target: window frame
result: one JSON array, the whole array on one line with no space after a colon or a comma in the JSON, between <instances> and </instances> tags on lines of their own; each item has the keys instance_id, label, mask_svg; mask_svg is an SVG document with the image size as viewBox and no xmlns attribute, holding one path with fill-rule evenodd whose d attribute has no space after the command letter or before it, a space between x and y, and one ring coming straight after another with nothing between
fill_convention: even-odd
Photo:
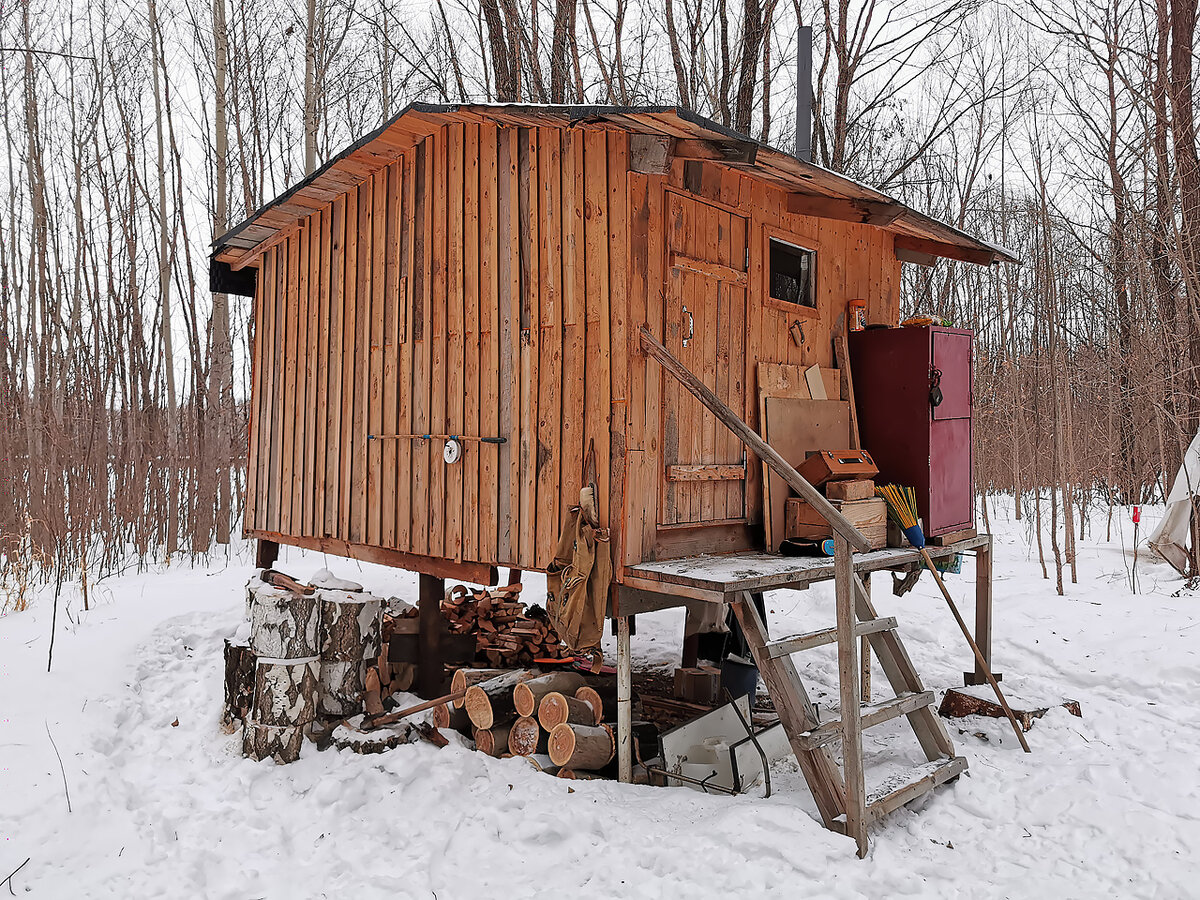
<instances>
[{"instance_id":1,"label":"window frame","mask_svg":"<svg viewBox=\"0 0 1200 900\"><path fill-rule=\"evenodd\" d=\"M821 254L815 241L808 241L792 233L764 225L762 244L764 282L761 299L764 305L776 310L819 320L821 316L819 311L818 276ZM771 274L770 253L772 240L792 248L812 254L812 263L810 275L810 295L813 299L814 306L806 306L773 297L771 293Z\"/></svg>"}]
</instances>

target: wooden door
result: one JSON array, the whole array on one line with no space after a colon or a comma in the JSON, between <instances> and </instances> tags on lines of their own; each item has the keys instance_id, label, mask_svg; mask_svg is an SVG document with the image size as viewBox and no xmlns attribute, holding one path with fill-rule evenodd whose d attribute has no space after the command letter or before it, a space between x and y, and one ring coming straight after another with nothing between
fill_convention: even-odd
<instances>
[{"instance_id":1,"label":"wooden door","mask_svg":"<svg viewBox=\"0 0 1200 900\"><path fill-rule=\"evenodd\" d=\"M664 308L664 335L667 348L739 416L746 417L746 354L747 220L733 213L672 192L667 193L665 234L667 271ZM663 373L662 418L663 479L659 510L659 527L741 523L746 520L746 461L743 444L673 378Z\"/></svg>"}]
</instances>

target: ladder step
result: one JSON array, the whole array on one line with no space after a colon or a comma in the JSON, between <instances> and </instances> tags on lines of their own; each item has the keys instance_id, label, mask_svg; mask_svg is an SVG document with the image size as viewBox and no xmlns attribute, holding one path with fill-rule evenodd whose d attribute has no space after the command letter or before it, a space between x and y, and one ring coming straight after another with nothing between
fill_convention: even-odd
<instances>
[{"instance_id":1,"label":"ladder step","mask_svg":"<svg viewBox=\"0 0 1200 900\"><path fill-rule=\"evenodd\" d=\"M865 819L868 824L877 821L900 807L913 801L959 775L967 769L967 760L963 757L959 756L943 760L921 778L895 789L887 787L871 793L867 798Z\"/></svg>"},{"instance_id":2,"label":"ladder step","mask_svg":"<svg viewBox=\"0 0 1200 900\"><path fill-rule=\"evenodd\" d=\"M798 652L833 643L837 640L836 627L789 637L778 641L766 644L767 653L772 660ZM856 637L896 629L898 620L894 617L880 617L858 623L855 628Z\"/></svg>"},{"instance_id":3,"label":"ladder step","mask_svg":"<svg viewBox=\"0 0 1200 900\"><path fill-rule=\"evenodd\" d=\"M904 693L890 700L860 707L860 725L864 729L876 726L899 716L908 714L932 705L934 701L934 694L931 690L917 693ZM805 749L811 750L837 741L841 735L841 718L825 722L801 736L800 741Z\"/></svg>"}]
</instances>

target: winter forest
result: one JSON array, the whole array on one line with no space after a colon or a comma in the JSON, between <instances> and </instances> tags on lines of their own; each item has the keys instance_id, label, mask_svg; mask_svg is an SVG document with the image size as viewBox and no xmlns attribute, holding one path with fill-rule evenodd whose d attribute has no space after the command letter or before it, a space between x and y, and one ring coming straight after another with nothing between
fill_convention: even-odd
<instances>
[{"instance_id":1,"label":"winter forest","mask_svg":"<svg viewBox=\"0 0 1200 900\"><path fill-rule=\"evenodd\" d=\"M88 581L125 562L219 553L240 526L246 445L249 300L208 293L209 242L349 143L416 100L680 105L789 152L796 143L796 63L801 25L813 29L813 160L1013 251L1023 263L986 269L952 262L907 271L902 307L976 330L976 489L1024 520L1046 578L1076 579L1075 543L1121 504L1161 501L1200 420L1200 166L1196 127L1196 0L783 0L402 0L311 0L289 3L17 0L0 5L0 100L4 129L0 223L0 577L11 592L48 580Z\"/></svg>"}]
</instances>

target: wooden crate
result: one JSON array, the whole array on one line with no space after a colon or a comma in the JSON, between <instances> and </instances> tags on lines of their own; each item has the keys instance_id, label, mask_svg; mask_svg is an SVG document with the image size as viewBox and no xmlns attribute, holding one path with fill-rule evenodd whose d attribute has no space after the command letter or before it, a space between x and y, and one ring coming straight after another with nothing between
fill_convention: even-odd
<instances>
[{"instance_id":1,"label":"wooden crate","mask_svg":"<svg viewBox=\"0 0 1200 900\"><path fill-rule=\"evenodd\" d=\"M849 501L830 501L867 539L872 549L881 549L887 546L887 509L885 501L880 498ZM787 499L785 515L785 532L788 539L819 540L832 537L832 528L807 501L797 497L791 497Z\"/></svg>"}]
</instances>

